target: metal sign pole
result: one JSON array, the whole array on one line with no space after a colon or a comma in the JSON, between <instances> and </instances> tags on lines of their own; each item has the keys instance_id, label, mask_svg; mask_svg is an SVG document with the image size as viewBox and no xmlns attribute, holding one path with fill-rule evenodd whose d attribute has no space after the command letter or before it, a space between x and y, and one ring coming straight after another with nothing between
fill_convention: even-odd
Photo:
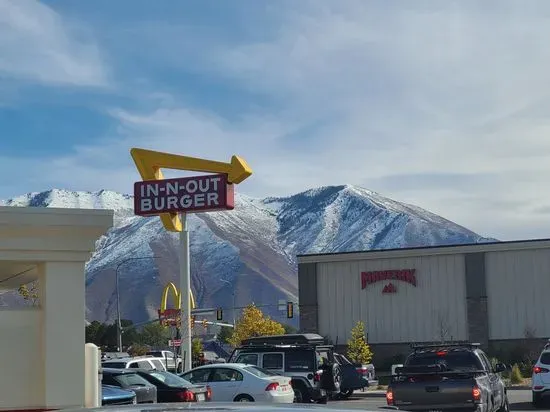
<instances>
[{"instance_id":1,"label":"metal sign pole","mask_svg":"<svg viewBox=\"0 0 550 412\"><path fill-rule=\"evenodd\" d=\"M187 371L191 369L191 332L190 317L191 313L190 290L191 286L190 277L190 262L189 235L186 214L181 213L182 229L180 233L180 283L181 311L180 318L181 325L180 329L181 333L181 353L183 364L183 371Z\"/></svg>"}]
</instances>

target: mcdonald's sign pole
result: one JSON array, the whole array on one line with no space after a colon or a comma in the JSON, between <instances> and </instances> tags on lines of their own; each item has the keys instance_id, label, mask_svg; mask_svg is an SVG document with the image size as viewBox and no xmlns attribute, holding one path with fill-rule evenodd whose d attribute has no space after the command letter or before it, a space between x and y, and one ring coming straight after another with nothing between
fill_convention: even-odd
<instances>
[{"instance_id":1,"label":"mcdonald's sign pole","mask_svg":"<svg viewBox=\"0 0 550 412\"><path fill-rule=\"evenodd\" d=\"M234 206L234 185L240 183L252 175L252 171L244 160L234 155L228 163L136 148L132 148L130 152L143 181L134 183L134 214L142 216L158 215L166 229L173 232L180 232L180 271L179 282L181 298L181 348L185 371L191 369L191 334L190 265L189 234L187 222L187 214L192 213L225 210L232 210ZM161 168L209 173L216 174L182 178L164 179Z\"/></svg>"},{"instance_id":2,"label":"mcdonald's sign pole","mask_svg":"<svg viewBox=\"0 0 550 412\"><path fill-rule=\"evenodd\" d=\"M180 282L181 306L181 315L180 313L181 324L180 328L181 334L181 347L180 347L183 364L183 370L186 371L192 369L192 355L191 324L190 318L191 312L191 307L190 290L191 286L190 277L190 257L189 234L186 214L181 213L182 229L180 236Z\"/></svg>"}]
</instances>

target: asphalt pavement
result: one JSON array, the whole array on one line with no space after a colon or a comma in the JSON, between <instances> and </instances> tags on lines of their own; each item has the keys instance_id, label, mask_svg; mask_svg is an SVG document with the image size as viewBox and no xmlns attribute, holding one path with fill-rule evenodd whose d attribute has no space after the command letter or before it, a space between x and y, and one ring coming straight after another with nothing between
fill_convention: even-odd
<instances>
[{"instance_id":1,"label":"asphalt pavement","mask_svg":"<svg viewBox=\"0 0 550 412\"><path fill-rule=\"evenodd\" d=\"M342 409L385 410L392 410L386 407L385 392L377 391L355 392L349 399L337 401L329 401L328 406L333 408ZM532 411L536 410L540 412L550 412L550 400L540 409L533 408L531 404L531 390L516 389L508 391L510 406L511 411Z\"/></svg>"}]
</instances>

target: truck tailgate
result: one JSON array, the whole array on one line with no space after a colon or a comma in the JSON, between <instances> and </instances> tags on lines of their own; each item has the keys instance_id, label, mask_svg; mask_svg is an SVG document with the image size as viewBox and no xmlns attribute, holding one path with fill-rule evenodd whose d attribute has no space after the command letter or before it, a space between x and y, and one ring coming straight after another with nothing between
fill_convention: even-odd
<instances>
[{"instance_id":1,"label":"truck tailgate","mask_svg":"<svg viewBox=\"0 0 550 412\"><path fill-rule=\"evenodd\" d=\"M408 410L439 410L461 408L473 408L474 404L473 389L477 383L473 377L469 376L459 377L455 376L451 377L440 376L421 377L410 377L403 381L393 383L390 385L393 395L393 400L394 406Z\"/></svg>"}]
</instances>

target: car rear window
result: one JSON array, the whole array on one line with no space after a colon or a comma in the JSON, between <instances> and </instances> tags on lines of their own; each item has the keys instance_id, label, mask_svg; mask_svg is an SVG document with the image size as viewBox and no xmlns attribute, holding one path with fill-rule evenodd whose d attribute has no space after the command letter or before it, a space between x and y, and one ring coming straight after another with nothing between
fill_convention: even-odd
<instances>
[{"instance_id":1,"label":"car rear window","mask_svg":"<svg viewBox=\"0 0 550 412\"><path fill-rule=\"evenodd\" d=\"M409 357L406 363L406 366L427 366L439 364L444 365L448 370L455 371L464 371L483 370L482 364L478 358L474 353L467 351L448 352L443 351L439 352L434 352L414 354Z\"/></svg>"},{"instance_id":2,"label":"car rear window","mask_svg":"<svg viewBox=\"0 0 550 412\"><path fill-rule=\"evenodd\" d=\"M547 365L550 365L550 352L543 352L540 357L540 363Z\"/></svg>"},{"instance_id":3,"label":"car rear window","mask_svg":"<svg viewBox=\"0 0 550 412\"><path fill-rule=\"evenodd\" d=\"M187 387L192 386L192 383L188 381L181 377L171 373L162 371L148 371L149 375L155 379L161 382L170 387Z\"/></svg>"},{"instance_id":4,"label":"car rear window","mask_svg":"<svg viewBox=\"0 0 550 412\"><path fill-rule=\"evenodd\" d=\"M156 359L151 359L151 362L156 366L154 367L158 370L164 370L165 368L163 364L163 363Z\"/></svg>"},{"instance_id":5,"label":"car rear window","mask_svg":"<svg viewBox=\"0 0 550 412\"><path fill-rule=\"evenodd\" d=\"M114 375L113 378L123 386L121 387L138 386L150 386L149 382L137 374L133 373Z\"/></svg>"}]
</instances>

